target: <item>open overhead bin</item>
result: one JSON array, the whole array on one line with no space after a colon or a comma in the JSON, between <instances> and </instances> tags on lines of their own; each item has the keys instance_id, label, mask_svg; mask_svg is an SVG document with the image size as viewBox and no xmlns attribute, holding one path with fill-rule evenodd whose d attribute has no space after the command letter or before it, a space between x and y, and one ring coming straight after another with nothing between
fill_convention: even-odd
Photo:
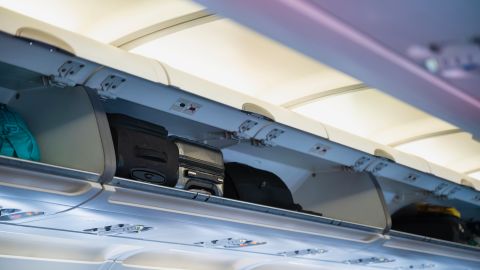
<instances>
[{"instance_id":1,"label":"open overhead bin","mask_svg":"<svg viewBox=\"0 0 480 270\"><path fill-rule=\"evenodd\" d=\"M0 181L0 205L2 209L2 221L22 222L26 218L33 216L39 218L69 209L82 203L99 193L102 189L99 183L105 170L105 158L94 109L86 92L79 87L61 88L47 84L41 74L2 62L1 67L2 71L0 93L1 98L0 102L10 110L14 111L22 117L36 141L40 153L39 160L27 160L4 156L0 156L0 168L1 172ZM3 51L3 56L7 55L8 51ZM4 45L9 42L1 42Z\"/></svg>"},{"instance_id":2,"label":"open overhead bin","mask_svg":"<svg viewBox=\"0 0 480 270\"><path fill-rule=\"evenodd\" d=\"M54 48L59 44L40 36L29 36L33 41L12 35L25 24L33 26L36 21L1 9L11 21L1 35L0 67L5 71L0 90L2 101L23 116L37 139L42 153L40 162L1 157L0 204L11 209L34 207L33 211L56 214L47 218L25 219L15 226L7 219L2 226L40 228L42 232L67 231L76 234L162 244L180 245L191 248L218 248L228 250L241 246L244 253L277 256L307 252L314 262L348 265L384 263L393 267L410 267L414 263L406 257L427 256L419 265L429 265L432 260L445 269L457 262L477 266L478 248L446 243L426 237L414 237L391 230L390 214L410 203L422 202L452 204L473 221L478 221L478 192L476 182L462 174L443 167L437 167L425 159L402 152L394 145L400 141L393 137L393 146L364 138L385 132L385 139L392 129L384 118L371 133L353 134L335 127L328 126L283 107L234 91L226 87L171 67L129 53L50 26L45 31L79 47L74 53ZM202 190L184 191L133 179L114 177L116 162L121 163L113 143L107 116L119 113L164 128L166 134L218 150L226 163L241 163L279 176L296 203L304 209L288 210L206 194ZM420 245L415 249L392 244L390 235L404 241L431 242L431 245ZM403 125L423 119L423 114L411 111L396 120ZM149 159L159 160L163 158L142 151ZM376 249L383 256L374 256L371 251ZM97 60L94 55L104 52L103 58ZM434 127L447 128L434 120ZM423 130L413 134L422 137ZM143 266L137 260L132 265Z\"/></svg>"},{"instance_id":3,"label":"open overhead bin","mask_svg":"<svg viewBox=\"0 0 480 270\"><path fill-rule=\"evenodd\" d=\"M197 4L190 1L164 1L160 3L142 3L133 8L127 3L115 4L107 2L98 7L98 12L107 9L112 11L106 15L96 18L91 18L91 13L75 4L69 6L59 2L47 10L35 4L18 1L11 2L7 1L3 5L8 8L64 29L107 43L116 38L123 41L114 45L165 63L166 69L170 66L192 76L181 76L182 72L171 72L172 77L182 77L173 84L204 96L214 88L205 86L203 80L258 98L264 101L285 107L304 114L308 117L380 143L396 147L423 138L448 134L460 131L457 127L407 106L336 70L325 66L226 19L216 16ZM461 159L469 158L469 166L455 166L449 168L474 177L479 165L474 157L461 156L453 164L463 163ZM141 21L124 20L119 23L118 18L126 9L134 13L142 9ZM77 14L70 24L61 15L67 9ZM427 149L414 153L430 161L431 151ZM107 31L104 27L115 23L125 25L113 31ZM183 87L195 77L201 77L201 80L194 80L198 87ZM335 10L342 5L324 4L322 8ZM392 122L377 121L382 114ZM229 51L235 56L223 57L225 51ZM394 22L396 27L401 27L396 19L391 18L390 22ZM471 17L459 18L455 16L451 19L467 20ZM390 87L382 87L381 91L391 91ZM431 26L422 24L422 31ZM316 109L309 110L313 102ZM234 78L243 78L238 83ZM302 129L313 124L304 124ZM416 89L417 86L403 88ZM150 80L149 76L139 75ZM410 80L401 80L404 84ZM403 12L409 8L402 7ZM100 27L89 27L94 24ZM345 108L339 111L334 108ZM195 16L199 12L205 14ZM462 29L462 33L470 30ZM397 83L395 87L403 87ZM152 5L159 5L155 9ZM129 42L128 46L121 46ZM321 113L314 112L321 109Z\"/></svg>"}]
</instances>

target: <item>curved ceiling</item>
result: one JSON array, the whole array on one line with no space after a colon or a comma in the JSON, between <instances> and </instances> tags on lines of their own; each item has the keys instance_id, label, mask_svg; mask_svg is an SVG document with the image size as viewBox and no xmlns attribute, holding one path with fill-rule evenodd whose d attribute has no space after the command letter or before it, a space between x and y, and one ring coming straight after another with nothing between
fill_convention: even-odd
<instances>
[{"instance_id":1,"label":"curved ceiling","mask_svg":"<svg viewBox=\"0 0 480 270\"><path fill-rule=\"evenodd\" d=\"M456 127L366 85L356 79L316 61L233 22L210 13L201 6L190 1L170 0L157 1L153 0L109 0L105 1L85 0L62 1L58 0L35 1L31 0L2 0L0 5L13 10L104 43L108 43L134 53L149 57L193 75L273 104L284 107L318 121L414 155L480 180L480 143L472 139L471 135ZM322 43L317 48L322 50Z\"/></svg>"}]
</instances>

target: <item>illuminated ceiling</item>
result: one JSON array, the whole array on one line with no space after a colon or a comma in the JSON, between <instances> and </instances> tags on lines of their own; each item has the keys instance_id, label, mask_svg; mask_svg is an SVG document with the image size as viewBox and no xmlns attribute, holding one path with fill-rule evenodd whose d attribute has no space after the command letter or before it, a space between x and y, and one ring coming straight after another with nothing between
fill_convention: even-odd
<instances>
[{"instance_id":1,"label":"illuminated ceiling","mask_svg":"<svg viewBox=\"0 0 480 270\"><path fill-rule=\"evenodd\" d=\"M322 64L233 22L210 13L199 5L188 1L172 0L157 1L153 0L108 0L104 1L86 0L61 1L57 0L36 1L32 0L2 0L0 5L18 12L104 43L108 43L134 53L149 57L183 71L225 87L286 108L318 121L414 155L480 180L480 143L472 139L471 135L456 127L376 90L349 76Z\"/></svg>"}]
</instances>

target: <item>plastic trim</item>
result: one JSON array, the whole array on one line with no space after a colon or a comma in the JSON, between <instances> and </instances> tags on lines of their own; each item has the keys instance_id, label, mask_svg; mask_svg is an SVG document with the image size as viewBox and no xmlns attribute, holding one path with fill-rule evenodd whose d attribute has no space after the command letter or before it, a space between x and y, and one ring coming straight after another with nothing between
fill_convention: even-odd
<instances>
[{"instance_id":1,"label":"plastic trim","mask_svg":"<svg viewBox=\"0 0 480 270\"><path fill-rule=\"evenodd\" d=\"M91 182L97 182L99 178L99 175L95 173L78 170L48 164L32 161L15 158L4 156L0 156L0 165L32 171L54 175L88 181Z\"/></svg>"}]
</instances>

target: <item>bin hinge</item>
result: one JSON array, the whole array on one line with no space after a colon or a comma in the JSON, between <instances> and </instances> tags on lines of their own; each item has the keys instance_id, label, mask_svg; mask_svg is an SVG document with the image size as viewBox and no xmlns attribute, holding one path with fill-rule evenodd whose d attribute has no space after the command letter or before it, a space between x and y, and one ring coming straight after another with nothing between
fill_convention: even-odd
<instances>
[{"instance_id":1,"label":"bin hinge","mask_svg":"<svg viewBox=\"0 0 480 270\"><path fill-rule=\"evenodd\" d=\"M272 147L276 145L275 141L278 137L284 133L285 133L285 131L277 128L275 128L273 129L267 133L264 139L260 140L263 146Z\"/></svg>"},{"instance_id":2,"label":"bin hinge","mask_svg":"<svg viewBox=\"0 0 480 270\"><path fill-rule=\"evenodd\" d=\"M50 75L48 78L48 83L49 85L63 88L66 87L72 87L77 85L76 81L73 78L85 65L76 61L68 60L63 65L59 67L57 75Z\"/></svg>"},{"instance_id":3,"label":"bin hinge","mask_svg":"<svg viewBox=\"0 0 480 270\"><path fill-rule=\"evenodd\" d=\"M226 131L221 134L223 134L223 138L229 140L233 140L239 142L247 141L252 140L250 135L248 135L248 132L258 125L258 122L249 119L242 122L236 131Z\"/></svg>"},{"instance_id":4,"label":"bin hinge","mask_svg":"<svg viewBox=\"0 0 480 270\"><path fill-rule=\"evenodd\" d=\"M228 131L226 135L227 140L228 139L233 139L239 141L249 140L252 137L246 133L258 125L258 122L248 119L243 122L242 123L238 128L236 131Z\"/></svg>"},{"instance_id":5,"label":"bin hinge","mask_svg":"<svg viewBox=\"0 0 480 270\"><path fill-rule=\"evenodd\" d=\"M351 167L352 170L356 172L362 172L366 170L370 165L372 162L372 158L368 156L363 156L361 157L355 161L355 162Z\"/></svg>"},{"instance_id":6,"label":"bin hinge","mask_svg":"<svg viewBox=\"0 0 480 270\"><path fill-rule=\"evenodd\" d=\"M125 78L115 75L111 74L106 77L101 83L100 88L96 88L98 93L102 99L116 99L117 95L117 92L119 88L126 80Z\"/></svg>"},{"instance_id":7,"label":"bin hinge","mask_svg":"<svg viewBox=\"0 0 480 270\"><path fill-rule=\"evenodd\" d=\"M374 162L373 162L366 167L365 170L370 172L375 175L376 175L381 171L387 167L389 166L390 160L383 158L376 158L378 159Z\"/></svg>"}]
</instances>

